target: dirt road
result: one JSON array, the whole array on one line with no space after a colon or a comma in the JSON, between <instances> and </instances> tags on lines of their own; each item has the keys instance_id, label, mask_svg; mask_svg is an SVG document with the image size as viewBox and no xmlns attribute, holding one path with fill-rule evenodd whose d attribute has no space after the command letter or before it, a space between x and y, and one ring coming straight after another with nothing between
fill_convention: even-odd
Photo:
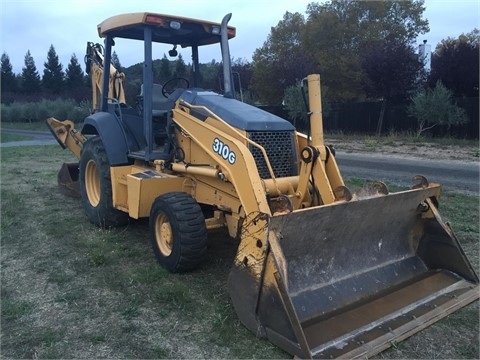
<instances>
[{"instance_id":1,"label":"dirt road","mask_svg":"<svg viewBox=\"0 0 480 360\"><path fill-rule=\"evenodd\" d=\"M443 188L450 191L457 191L475 194L479 195L479 163L454 160L445 160L406 158L384 154L379 154L357 153L359 154L337 152L336 158L342 174L346 178L356 178L375 181L380 181L393 183L404 186L413 185L412 177L416 175L424 175L429 181L442 184Z\"/></svg>"},{"instance_id":2,"label":"dirt road","mask_svg":"<svg viewBox=\"0 0 480 360\"><path fill-rule=\"evenodd\" d=\"M336 157L342 174L346 179L355 178L367 180L388 182L404 186L412 185L412 177L418 174L427 177L430 181L442 184L445 190L470 193L475 195L479 195L479 161L475 154L474 148L446 147L421 144L417 146L398 144L378 146L373 149L367 147L361 142L328 139L328 143L333 143L338 150ZM38 131L7 129L0 129L4 132L32 137L32 140L1 143L0 147L36 145L58 144L49 131Z\"/></svg>"}]
</instances>

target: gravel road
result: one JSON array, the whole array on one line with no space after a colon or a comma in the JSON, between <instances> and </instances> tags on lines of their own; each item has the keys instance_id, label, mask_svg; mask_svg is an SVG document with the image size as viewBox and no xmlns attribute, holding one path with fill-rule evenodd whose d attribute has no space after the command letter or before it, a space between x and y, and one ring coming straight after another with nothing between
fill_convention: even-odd
<instances>
[{"instance_id":1,"label":"gravel road","mask_svg":"<svg viewBox=\"0 0 480 360\"><path fill-rule=\"evenodd\" d=\"M424 175L429 181L442 184L445 190L464 192L479 195L479 161L440 160L425 158L411 158L400 155L395 155L378 153L372 154L363 152L357 153L337 151L336 158L342 174L345 178L356 178L375 181L381 181L393 183L400 185L411 185L413 175ZM0 143L0 147L58 144L49 131L40 131L5 129L1 129L2 132L28 136L32 136L31 140Z\"/></svg>"}]
</instances>

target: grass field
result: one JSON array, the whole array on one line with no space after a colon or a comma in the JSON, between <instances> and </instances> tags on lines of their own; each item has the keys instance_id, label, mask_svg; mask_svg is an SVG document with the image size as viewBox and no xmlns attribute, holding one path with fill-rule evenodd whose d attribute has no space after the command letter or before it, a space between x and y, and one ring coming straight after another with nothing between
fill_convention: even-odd
<instances>
[{"instance_id":1,"label":"grass field","mask_svg":"<svg viewBox=\"0 0 480 360\"><path fill-rule=\"evenodd\" d=\"M237 244L222 231L210 234L208 259L198 271L182 275L169 274L157 265L150 247L147 221L133 221L128 227L104 231L87 222L79 199L66 197L57 191L56 174L62 162L73 160L73 155L57 146L1 148L1 359L28 358L242 358L287 359L291 357L265 340L258 339L241 325L234 311L226 289L227 278ZM478 302L451 315L420 333L380 354L376 358L454 358L479 359ZM451 223L478 273L479 267L479 198L449 192L443 196L440 211ZM357 180L349 182L354 187L362 182Z\"/></svg>"},{"instance_id":2,"label":"grass field","mask_svg":"<svg viewBox=\"0 0 480 360\"><path fill-rule=\"evenodd\" d=\"M33 138L29 136L28 136L13 134L6 133L0 132L0 143L14 142L17 141L30 140Z\"/></svg>"},{"instance_id":3,"label":"grass field","mask_svg":"<svg viewBox=\"0 0 480 360\"><path fill-rule=\"evenodd\" d=\"M45 121L33 122L8 122L2 121L0 125L2 127L0 128L13 129L27 130L40 131L48 131Z\"/></svg>"}]
</instances>

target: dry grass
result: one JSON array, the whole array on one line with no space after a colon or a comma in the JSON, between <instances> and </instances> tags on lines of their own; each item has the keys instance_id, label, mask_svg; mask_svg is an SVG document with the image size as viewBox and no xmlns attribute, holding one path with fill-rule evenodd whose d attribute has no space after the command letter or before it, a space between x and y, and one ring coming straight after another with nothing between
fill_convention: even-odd
<instances>
[{"instance_id":1,"label":"dry grass","mask_svg":"<svg viewBox=\"0 0 480 360\"><path fill-rule=\"evenodd\" d=\"M326 134L325 143L332 145L340 152L352 153L356 154L361 153L379 154L400 157L445 160L453 160L469 162L478 162L479 158L479 144L478 140L467 140L448 138L431 139L411 137L405 135L392 133L394 134L378 137L362 135L351 136L339 134Z\"/></svg>"},{"instance_id":2,"label":"dry grass","mask_svg":"<svg viewBox=\"0 0 480 360\"><path fill-rule=\"evenodd\" d=\"M198 271L184 275L171 275L157 265L150 248L146 221L137 221L122 229L102 230L87 222L79 200L66 197L57 191L56 172L63 161L73 161L69 153L55 146L2 148L1 175L1 358L9 359L24 358L267 358L274 359L291 357L266 341L258 339L241 325L234 311L226 290L227 277L237 243L220 231L210 235L208 259ZM478 302L454 314L417 335L378 356L382 358L478 358ZM472 257L478 271L478 199L459 195L445 196L445 210L458 232L459 238L465 240L465 250Z\"/></svg>"}]
</instances>

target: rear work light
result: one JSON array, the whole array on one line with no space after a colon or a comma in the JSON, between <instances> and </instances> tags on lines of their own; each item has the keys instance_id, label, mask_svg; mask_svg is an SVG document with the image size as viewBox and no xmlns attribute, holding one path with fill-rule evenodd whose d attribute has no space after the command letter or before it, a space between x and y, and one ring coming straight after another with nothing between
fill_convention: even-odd
<instances>
[{"instance_id":1,"label":"rear work light","mask_svg":"<svg viewBox=\"0 0 480 360\"><path fill-rule=\"evenodd\" d=\"M170 21L169 25L170 27L171 28L175 30L179 30L181 27L181 23L177 21Z\"/></svg>"}]
</instances>

